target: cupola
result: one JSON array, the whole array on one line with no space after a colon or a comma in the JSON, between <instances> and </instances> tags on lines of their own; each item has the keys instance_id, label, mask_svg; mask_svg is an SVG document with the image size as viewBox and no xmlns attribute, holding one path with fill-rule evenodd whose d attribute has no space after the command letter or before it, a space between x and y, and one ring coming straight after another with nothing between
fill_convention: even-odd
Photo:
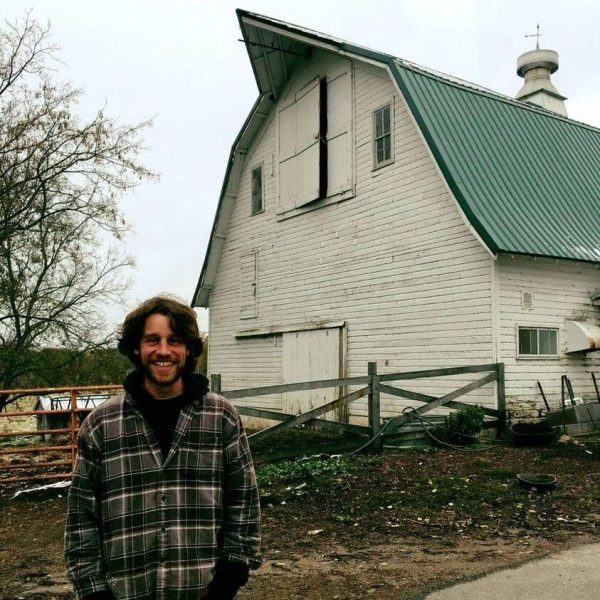
<instances>
[{"instance_id":1,"label":"cupola","mask_svg":"<svg viewBox=\"0 0 600 600\"><path fill-rule=\"evenodd\" d=\"M535 104L564 116L568 116L564 102L567 98L561 95L551 81L551 75L557 71L559 66L559 57L556 51L548 49L540 49L538 41L535 50L526 52L519 56L517 62L517 74L525 80L523 85L516 95L516 99ZM539 24L537 37L539 41Z\"/></svg>"}]
</instances>

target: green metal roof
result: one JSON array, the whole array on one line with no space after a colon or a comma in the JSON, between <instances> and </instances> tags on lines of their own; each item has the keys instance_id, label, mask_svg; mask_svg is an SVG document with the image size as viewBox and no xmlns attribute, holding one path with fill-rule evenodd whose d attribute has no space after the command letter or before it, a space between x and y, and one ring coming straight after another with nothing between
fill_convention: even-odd
<instances>
[{"instance_id":1,"label":"green metal roof","mask_svg":"<svg viewBox=\"0 0 600 600\"><path fill-rule=\"evenodd\" d=\"M409 105L449 185L471 224L492 251L569 259L590 262L600 262L600 130L544 110L395 59L389 63L390 69Z\"/></svg>"}]
</instances>

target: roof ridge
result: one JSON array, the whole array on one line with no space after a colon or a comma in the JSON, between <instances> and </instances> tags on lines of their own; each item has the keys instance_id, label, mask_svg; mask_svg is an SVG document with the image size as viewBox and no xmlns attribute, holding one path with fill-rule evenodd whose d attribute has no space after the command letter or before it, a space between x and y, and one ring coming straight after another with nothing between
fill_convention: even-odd
<instances>
[{"instance_id":1,"label":"roof ridge","mask_svg":"<svg viewBox=\"0 0 600 600\"><path fill-rule=\"evenodd\" d=\"M584 122L561 115L555 112L536 105L518 100L512 97L461 78L397 57L392 60L399 66L428 77L434 78L450 85L484 96L492 98L512 105L516 107L547 116L578 126L598 132L600 132L600 128Z\"/></svg>"}]
</instances>

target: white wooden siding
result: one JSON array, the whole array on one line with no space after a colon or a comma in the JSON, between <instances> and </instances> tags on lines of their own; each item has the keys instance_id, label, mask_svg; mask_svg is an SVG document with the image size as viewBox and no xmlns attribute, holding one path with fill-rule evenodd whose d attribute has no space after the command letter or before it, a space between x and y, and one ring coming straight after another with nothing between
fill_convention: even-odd
<instances>
[{"instance_id":1,"label":"white wooden siding","mask_svg":"<svg viewBox=\"0 0 600 600\"><path fill-rule=\"evenodd\" d=\"M590 372L600 373L600 352L566 355L565 319L591 320L597 323L600 318L600 309L591 305L590 296L600 288L600 270L597 266L566 261L520 257L503 257L499 259L500 317L500 336L501 358L506 364L506 387L507 401L511 404L514 418L536 417L544 405L536 383L539 379L551 407L558 408L561 395L561 375L566 375L571 379L576 396L591 399L596 397ZM555 327L559 329L559 359L545 358L517 358L517 326L538 327ZM522 307L522 292L533 292L533 307L527 310Z\"/></svg>"},{"instance_id":2,"label":"white wooden siding","mask_svg":"<svg viewBox=\"0 0 600 600\"><path fill-rule=\"evenodd\" d=\"M366 375L367 361L377 361L380 373L492 362L491 275L492 259L464 223L444 181L403 99L396 94L386 72L363 64L353 64L353 119L352 138L356 180L354 197L284 220L277 220L277 176L267 165L278 162L277 108L249 154L246 170L258 162L265 161L265 211L250 218L251 187L247 172L242 177L210 303L210 372L222 373L223 389L282 382L282 348L271 338L234 339L234 332L248 325L239 318L238 257L246 248L257 248L260 257L258 317L251 322L253 327L299 323L315 320L345 321L347 325L347 376ZM394 101L394 133L395 163L372 172L372 112L392 97ZM476 375L407 383L407 388L440 395L475 379ZM345 69L348 62L326 58L318 69L318 52L312 67L325 75ZM395 414L407 403L386 396L382 397L383 416ZM468 397L493 406L494 401L492 385ZM366 417L366 399L351 405L353 418ZM261 406L282 409L282 397L262 398ZM299 72L299 84L309 82L311 73Z\"/></svg>"}]
</instances>

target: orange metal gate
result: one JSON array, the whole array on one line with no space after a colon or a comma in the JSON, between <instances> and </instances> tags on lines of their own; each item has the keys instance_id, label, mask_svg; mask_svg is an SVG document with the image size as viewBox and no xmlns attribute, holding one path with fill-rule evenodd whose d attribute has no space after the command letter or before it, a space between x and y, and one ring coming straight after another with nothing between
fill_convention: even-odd
<instances>
[{"instance_id":1,"label":"orange metal gate","mask_svg":"<svg viewBox=\"0 0 600 600\"><path fill-rule=\"evenodd\" d=\"M91 412L92 408L78 408L78 395L85 393L95 392L120 391L123 387L119 385L101 385L99 386L48 388L1 390L0 394L27 396L38 396L48 394L69 394L69 408L56 410L14 410L10 412L0 412L0 419L14 417L53 415L70 415L68 428L60 428L38 429L30 431L12 431L0 432L0 440L13 437L27 437L64 434L69 434L69 443L61 445L17 446L6 448L0 448L0 459L7 455L25 454L32 455L47 452L65 452L70 454L69 459L35 462L33 460L6 464L0 461L0 484L27 481L40 481L56 479L66 479L71 477L76 455L79 415ZM3 473L8 471L17 473L29 470L47 469L55 466L70 467L69 471L47 474L21 475L4 477Z\"/></svg>"}]
</instances>

